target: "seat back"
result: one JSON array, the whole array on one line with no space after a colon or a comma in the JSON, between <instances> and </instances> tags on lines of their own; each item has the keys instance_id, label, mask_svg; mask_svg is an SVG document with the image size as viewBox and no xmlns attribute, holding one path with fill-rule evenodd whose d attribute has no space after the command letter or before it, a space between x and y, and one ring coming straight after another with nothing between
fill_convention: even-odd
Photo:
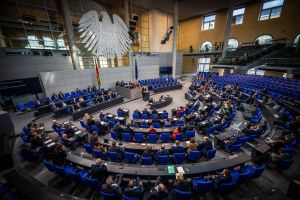
<instances>
[{"instance_id":1,"label":"seat back","mask_svg":"<svg viewBox=\"0 0 300 200\"><path fill-rule=\"evenodd\" d=\"M148 119L148 115L146 114L142 114L142 119Z\"/></svg>"},{"instance_id":2,"label":"seat back","mask_svg":"<svg viewBox=\"0 0 300 200\"><path fill-rule=\"evenodd\" d=\"M100 188L100 183L98 179L90 178L88 178L87 181L88 186L92 189L95 190L99 190Z\"/></svg>"},{"instance_id":3,"label":"seat back","mask_svg":"<svg viewBox=\"0 0 300 200\"><path fill-rule=\"evenodd\" d=\"M141 157L140 160L140 164L143 165L152 165L153 161L152 157Z\"/></svg>"},{"instance_id":4,"label":"seat back","mask_svg":"<svg viewBox=\"0 0 300 200\"><path fill-rule=\"evenodd\" d=\"M213 181L207 181L203 179L199 180L195 180L193 183L193 186L196 192L199 193L203 194L209 191L210 191L210 190L213 186Z\"/></svg>"},{"instance_id":5,"label":"seat back","mask_svg":"<svg viewBox=\"0 0 300 200\"><path fill-rule=\"evenodd\" d=\"M114 131L111 130L110 132L111 136L114 140L117 140L118 138L118 133Z\"/></svg>"},{"instance_id":6,"label":"seat back","mask_svg":"<svg viewBox=\"0 0 300 200\"><path fill-rule=\"evenodd\" d=\"M175 164L182 164L184 162L185 158L185 153L174 153L173 158L175 159L173 160Z\"/></svg>"},{"instance_id":7,"label":"seat back","mask_svg":"<svg viewBox=\"0 0 300 200\"><path fill-rule=\"evenodd\" d=\"M201 157L201 151L190 151L189 154L189 160L192 161L198 161Z\"/></svg>"},{"instance_id":8,"label":"seat back","mask_svg":"<svg viewBox=\"0 0 300 200\"><path fill-rule=\"evenodd\" d=\"M129 197L124 194L122 196L122 200L140 200L140 198L137 198Z\"/></svg>"},{"instance_id":9,"label":"seat back","mask_svg":"<svg viewBox=\"0 0 300 200\"><path fill-rule=\"evenodd\" d=\"M139 113L134 112L133 114L133 118L134 120L139 119Z\"/></svg>"},{"instance_id":10,"label":"seat back","mask_svg":"<svg viewBox=\"0 0 300 200\"><path fill-rule=\"evenodd\" d=\"M94 158L103 158L103 152L101 150L97 149L93 149L93 152L92 153Z\"/></svg>"},{"instance_id":11,"label":"seat back","mask_svg":"<svg viewBox=\"0 0 300 200\"><path fill-rule=\"evenodd\" d=\"M136 153L128 152L124 152L124 160L128 162L129 163L134 163L136 161L137 155Z\"/></svg>"},{"instance_id":12,"label":"seat back","mask_svg":"<svg viewBox=\"0 0 300 200\"><path fill-rule=\"evenodd\" d=\"M93 153L93 149L91 145L89 144L84 144L83 146L87 153L92 154Z\"/></svg>"},{"instance_id":13,"label":"seat back","mask_svg":"<svg viewBox=\"0 0 300 200\"><path fill-rule=\"evenodd\" d=\"M237 182L233 181L229 183L223 183L219 186L219 190L218 191L220 195L226 195L232 192L236 185L236 183Z\"/></svg>"},{"instance_id":14,"label":"seat back","mask_svg":"<svg viewBox=\"0 0 300 200\"><path fill-rule=\"evenodd\" d=\"M170 138L170 133L161 133L160 138L162 143L163 142L168 142Z\"/></svg>"},{"instance_id":15,"label":"seat back","mask_svg":"<svg viewBox=\"0 0 300 200\"><path fill-rule=\"evenodd\" d=\"M252 176L252 178L257 179L255 178L259 178L265 169L266 167L267 166L263 164L262 166L255 168L254 169Z\"/></svg>"},{"instance_id":16,"label":"seat back","mask_svg":"<svg viewBox=\"0 0 300 200\"><path fill-rule=\"evenodd\" d=\"M192 193L188 191L183 191L176 189L174 189L173 192L173 199L176 200L188 200L192 199Z\"/></svg>"},{"instance_id":17,"label":"seat back","mask_svg":"<svg viewBox=\"0 0 300 200\"><path fill-rule=\"evenodd\" d=\"M294 161L294 159L292 158L288 158L290 159L283 159L277 166L277 170L281 171L290 167Z\"/></svg>"},{"instance_id":18,"label":"seat back","mask_svg":"<svg viewBox=\"0 0 300 200\"><path fill-rule=\"evenodd\" d=\"M167 155L158 155L157 158L157 163L160 165L167 165L169 160L169 156Z\"/></svg>"},{"instance_id":19,"label":"seat back","mask_svg":"<svg viewBox=\"0 0 300 200\"><path fill-rule=\"evenodd\" d=\"M49 160L44 159L43 162L43 163L47 168L49 171L54 172L55 172L55 169L53 164L48 161Z\"/></svg>"},{"instance_id":20,"label":"seat back","mask_svg":"<svg viewBox=\"0 0 300 200\"><path fill-rule=\"evenodd\" d=\"M138 143L144 142L144 133L136 133L134 134L135 142L140 142Z\"/></svg>"},{"instance_id":21,"label":"seat back","mask_svg":"<svg viewBox=\"0 0 300 200\"><path fill-rule=\"evenodd\" d=\"M195 137L195 131L194 130L192 131L187 131L185 135L187 140L191 139L191 138Z\"/></svg>"},{"instance_id":22,"label":"seat back","mask_svg":"<svg viewBox=\"0 0 300 200\"><path fill-rule=\"evenodd\" d=\"M214 149L206 151L206 156L207 160L209 160L215 157L216 151L216 149Z\"/></svg>"},{"instance_id":23,"label":"seat back","mask_svg":"<svg viewBox=\"0 0 300 200\"><path fill-rule=\"evenodd\" d=\"M65 171L63 166L54 165L54 167L55 173L63 176L65 175Z\"/></svg>"},{"instance_id":24,"label":"seat back","mask_svg":"<svg viewBox=\"0 0 300 200\"><path fill-rule=\"evenodd\" d=\"M157 141L157 135L155 134L149 134L148 137L148 142L151 143L156 143Z\"/></svg>"},{"instance_id":25,"label":"seat back","mask_svg":"<svg viewBox=\"0 0 300 200\"><path fill-rule=\"evenodd\" d=\"M120 160L119 153L115 152L107 152L107 154L111 161L115 162L119 162Z\"/></svg>"},{"instance_id":26,"label":"seat back","mask_svg":"<svg viewBox=\"0 0 300 200\"><path fill-rule=\"evenodd\" d=\"M232 145L230 148L229 152L231 153L232 152L238 151L242 145L243 144L235 144L237 145Z\"/></svg>"},{"instance_id":27,"label":"seat back","mask_svg":"<svg viewBox=\"0 0 300 200\"><path fill-rule=\"evenodd\" d=\"M157 122L152 124L154 128L161 128L161 127L160 123Z\"/></svg>"},{"instance_id":28,"label":"seat back","mask_svg":"<svg viewBox=\"0 0 300 200\"><path fill-rule=\"evenodd\" d=\"M182 141L183 139L183 133L179 133L175 136L175 140L177 140Z\"/></svg>"},{"instance_id":29,"label":"seat back","mask_svg":"<svg viewBox=\"0 0 300 200\"><path fill-rule=\"evenodd\" d=\"M122 135L122 141L129 142L131 141L131 134L129 133L123 132Z\"/></svg>"},{"instance_id":30,"label":"seat back","mask_svg":"<svg viewBox=\"0 0 300 200\"><path fill-rule=\"evenodd\" d=\"M117 195L116 197L116 194L112 193L108 193L101 191L100 192L101 197L102 195L103 200L107 200L116 199Z\"/></svg>"}]
</instances>

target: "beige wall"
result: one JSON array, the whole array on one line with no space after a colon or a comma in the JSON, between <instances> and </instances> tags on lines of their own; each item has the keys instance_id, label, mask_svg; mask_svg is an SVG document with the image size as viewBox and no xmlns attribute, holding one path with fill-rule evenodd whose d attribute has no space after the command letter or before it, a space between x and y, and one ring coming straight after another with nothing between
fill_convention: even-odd
<instances>
[{"instance_id":1,"label":"beige wall","mask_svg":"<svg viewBox=\"0 0 300 200\"><path fill-rule=\"evenodd\" d=\"M300 4L300 0L285 0L281 15L279 18L269 20L261 21L258 20L259 15L262 4L262 1L247 4L245 12L243 24L239 25L233 26L230 33L230 38L236 38L241 43L253 42L258 36L265 34L270 34L276 39L286 38L289 40L293 40L300 32L300 28L299 24L300 20L300 16L299 12ZM200 16L182 21L179 24L179 43L178 47L179 51L188 52L190 46L192 45L195 51L198 51L200 45L205 41L209 41L213 44L224 40L224 34L226 25L227 9L225 10L221 10L216 12L215 28L213 30L201 31L201 28L203 16Z\"/></svg>"},{"instance_id":2,"label":"beige wall","mask_svg":"<svg viewBox=\"0 0 300 200\"><path fill-rule=\"evenodd\" d=\"M153 9L149 11L149 29L150 47L150 51L153 52L170 52L172 51L173 37L173 32L171 35L169 40L166 44L162 45L160 42L163 37L166 33L170 25L173 25L173 16L162 12L157 10Z\"/></svg>"}]
</instances>

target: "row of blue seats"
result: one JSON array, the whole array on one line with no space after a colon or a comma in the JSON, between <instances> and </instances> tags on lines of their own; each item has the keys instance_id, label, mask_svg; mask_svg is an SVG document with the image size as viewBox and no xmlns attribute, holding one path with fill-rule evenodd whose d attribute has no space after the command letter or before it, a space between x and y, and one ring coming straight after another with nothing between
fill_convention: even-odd
<instances>
[{"instance_id":1,"label":"row of blue seats","mask_svg":"<svg viewBox=\"0 0 300 200\"><path fill-rule=\"evenodd\" d=\"M87 170L78 169L72 165L62 166L53 165L50 161L44 160L43 163L48 169L48 170L72 181L79 184L83 184L94 190L98 191L101 197L105 200L117 198L114 193L106 193L100 190L100 182L96 179L92 178ZM239 185L247 183L252 179L256 179L261 176L266 167L265 164L259 167L255 167L248 165L242 167L242 171L232 170L232 182L226 183L221 183L218 188L217 193L224 196L230 193ZM177 200L182 199L191 200L194 192L195 194L202 195L206 193L211 191L215 185L213 180L201 178L192 178L192 185L193 191L183 191L176 189L172 190L173 199ZM132 198L128 197L123 194L122 197L123 200L142 200L138 198ZM167 200L167 198L163 200Z\"/></svg>"},{"instance_id":2,"label":"row of blue seats","mask_svg":"<svg viewBox=\"0 0 300 200\"><path fill-rule=\"evenodd\" d=\"M125 151L124 153L112 152L103 153L101 150L95 149L89 144L84 144L84 149L95 158L107 159L113 162L121 162L122 160L122 155L124 155L124 161L127 163L131 163L131 164L139 162L142 165L152 165L154 161L152 157L148 157L140 156L136 153L130 152ZM157 155L156 158L156 163L159 165L166 165L172 160L174 164L181 164L185 162L186 162L186 157L187 155L187 160L191 162L197 162L202 158L200 157L205 156L207 160L214 158L217 150L216 149L212 149L204 152L200 151L189 151L189 153L179 153L175 153L170 156L171 155Z\"/></svg>"},{"instance_id":3,"label":"row of blue seats","mask_svg":"<svg viewBox=\"0 0 300 200\"><path fill-rule=\"evenodd\" d=\"M165 142L170 142L171 134L170 132L165 132L158 134L159 133L152 134L148 134L140 133L138 132L134 133L134 137L132 138L130 133L125 133L124 131L121 135L121 140L127 142L132 142L133 140L138 143L143 143L146 139L148 143L157 143L159 139L161 141L159 142L167 143ZM174 140L182 141L183 139L188 140L195 137L195 131L186 131L186 133L180 133L175 136ZM116 132L112 130L110 132L112 138L116 140L118 140L119 134Z\"/></svg>"}]
</instances>

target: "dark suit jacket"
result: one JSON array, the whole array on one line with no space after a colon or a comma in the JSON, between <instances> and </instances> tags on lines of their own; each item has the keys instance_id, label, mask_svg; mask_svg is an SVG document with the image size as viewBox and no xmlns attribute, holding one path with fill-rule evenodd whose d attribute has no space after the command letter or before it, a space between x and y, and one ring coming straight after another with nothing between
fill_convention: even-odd
<instances>
[{"instance_id":1,"label":"dark suit jacket","mask_svg":"<svg viewBox=\"0 0 300 200\"><path fill-rule=\"evenodd\" d=\"M92 166L91 164L91 168L90 172L92 177L101 181L105 178L107 171L107 167L103 164L99 165L93 164Z\"/></svg>"}]
</instances>

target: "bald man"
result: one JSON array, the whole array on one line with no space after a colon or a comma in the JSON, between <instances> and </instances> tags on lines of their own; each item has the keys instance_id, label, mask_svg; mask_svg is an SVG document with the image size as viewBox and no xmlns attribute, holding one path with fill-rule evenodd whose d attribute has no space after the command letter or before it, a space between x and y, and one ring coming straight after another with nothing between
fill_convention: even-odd
<instances>
[{"instance_id":1,"label":"bald man","mask_svg":"<svg viewBox=\"0 0 300 200\"><path fill-rule=\"evenodd\" d=\"M151 189L150 194L150 198L148 199L163 200L165 199L168 198L168 191L164 184L163 183L159 183L159 184Z\"/></svg>"},{"instance_id":2,"label":"bald man","mask_svg":"<svg viewBox=\"0 0 300 200\"><path fill-rule=\"evenodd\" d=\"M106 178L107 173L107 169L106 164L102 163L102 161L99 157L97 160L96 158L95 164L91 165L91 168L90 173L92 177L93 178L97 179L101 182L100 183L104 181Z\"/></svg>"},{"instance_id":3,"label":"bald man","mask_svg":"<svg viewBox=\"0 0 300 200\"><path fill-rule=\"evenodd\" d=\"M157 152L157 155L169 155L169 151L165 149L165 145L163 145L165 144L161 145L161 149Z\"/></svg>"}]
</instances>

